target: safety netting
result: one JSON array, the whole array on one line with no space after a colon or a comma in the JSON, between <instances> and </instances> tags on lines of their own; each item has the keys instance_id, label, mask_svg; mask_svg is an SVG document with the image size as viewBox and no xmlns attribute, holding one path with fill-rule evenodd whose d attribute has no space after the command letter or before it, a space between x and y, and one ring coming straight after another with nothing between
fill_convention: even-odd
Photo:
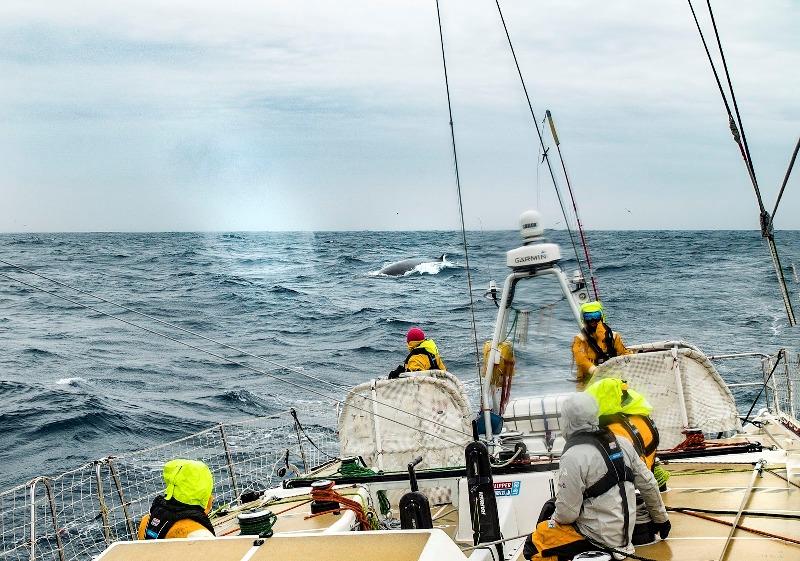
<instances>
[{"instance_id":1,"label":"safety netting","mask_svg":"<svg viewBox=\"0 0 800 561\"><path fill-rule=\"evenodd\" d=\"M471 420L472 415L463 384L453 375L444 371L433 370L419 372L392 380L373 380L352 388L346 399L339 418L339 437L342 456L361 456L370 467L386 471L403 470L417 456L423 456L423 468L464 466L464 447L472 438Z\"/></svg>"},{"instance_id":2,"label":"safety netting","mask_svg":"<svg viewBox=\"0 0 800 561\"><path fill-rule=\"evenodd\" d=\"M661 444L659 448L672 448L684 440L685 421L688 421L688 428L697 429L711 435L741 431L741 423L733 396L725 383L704 353L688 343L668 341L637 346L638 353L615 357L597 367L593 380L611 377L626 379L630 387L643 394L653 407L652 417L659 431Z\"/></svg>"},{"instance_id":3,"label":"safety netting","mask_svg":"<svg viewBox=\"0 0 800 561\"><path fill-rule=\"evenodd\" d=\"M338 443L333 430L318 426L306 426L289 422L288 413L217 425L209 429L157 447L101 459L55 477L38 477L25 484L0 493L0 561L90 560L114 541L135 539L139 521L149 509L154 497L163 492L162 469L166 461L176 458L199 459L208 465L214 476L214 509L235 503L244 491L260 491L279 484L278 468L290 466L305 472L338 456Z\"/></svg>"}]
</instances>

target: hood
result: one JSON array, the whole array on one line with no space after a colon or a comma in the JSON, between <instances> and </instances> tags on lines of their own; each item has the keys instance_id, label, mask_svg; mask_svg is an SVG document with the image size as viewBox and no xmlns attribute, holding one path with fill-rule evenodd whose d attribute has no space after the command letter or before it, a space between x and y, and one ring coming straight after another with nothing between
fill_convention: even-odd
<instances>
[{"instance_id":1,"label":"hood","mask_svg":"<svg viewBox=\"0 0 800 561\"><path fill-rule=\"evenodd\" d=\"M591 384L585 391L593 396L598 404L600 416L616 414L621 412L628 415L650 415L652 407L643 395L629 388L623 380L618 378L606 378Z\"/></svg>"},{"instance_id":2,"label":"hood","mask_svg":"<svg viewBox=\"0 0 800 561\"><path fill-rule=\"evenodd\" d=\"M578 432L594 431L599 430L598 411L598 406L593 396L586 393L581 392L571 394L565 399L561 406L561 423L563 437L568 438Z\"/></svg>"},{"instance_id":3,"label":"hood","mask_svg":"<svg viewBox=\"0 0 800 561\"><path fill-rule=\"evenodd\" d=\"M438 355L438 349L434 341L430 339L426 339L422 341L413 341L408 343L409 350L412 350L418 347L420 347L435 355Z\"/></svg>"},{"instance_id":4,"label":"hood","mask_svg":"<svg viewBox=\"0 0 800 561\"><path fill-rule=\"evenodd\" d=\"M163 470L163 478L166 485L165 499L174 499L184 504L199 506L206 509L213 491L213 476L207 465L200 461L184 459L174 459L165 464Z\"/></svg>"}]
</instances>

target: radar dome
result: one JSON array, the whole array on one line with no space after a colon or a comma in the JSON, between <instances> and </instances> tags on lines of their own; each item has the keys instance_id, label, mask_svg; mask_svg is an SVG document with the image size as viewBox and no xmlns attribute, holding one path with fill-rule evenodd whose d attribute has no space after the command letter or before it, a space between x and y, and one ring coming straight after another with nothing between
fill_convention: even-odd
<instances>
[{"instance_id":1,"label":"radar dome","mask_svg":"<svg viewBox=\"0 0 800 561\"><path fill-rule=\"evenodd\" d=\"M541 214L535 210L530 210L523 212L520 218L520 229L521 235L525 244L532 242L544 234L544 229L541 220Z\"/></svg>"}]
</instances>

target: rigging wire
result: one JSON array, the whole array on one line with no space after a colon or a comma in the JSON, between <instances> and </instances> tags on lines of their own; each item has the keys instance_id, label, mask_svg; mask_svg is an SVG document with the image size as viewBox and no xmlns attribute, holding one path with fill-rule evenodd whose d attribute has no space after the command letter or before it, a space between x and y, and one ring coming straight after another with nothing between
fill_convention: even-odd
<instances>
[{"instance_id":1,"label":"rigging wire","mask_svg":"<svg viewBox=\"0 0 800 561\"><path fill-rule=\"evenodd\" d=\"M691 0L687 1L704 48L726 110L732 135L739 149L747 169L749 177L755 193L760 212L759 217L761 234L767 241L773 264L779 284L779 288L790 326L796 326L796 321L782 266L780 260L774 236L773 222L764 205L752 162L732 84L720 38L711 6L710 0L706 0L718 47L723 64L727 82L737 119L735 121L732 111L702 30Z\"/></svg>"},{"instance_id":2,"label":"rigging wire","mask_svg":"<svg viewBox=\"0 0 800 561\"><path fill-rule=\"evenodd\" d=\"M778 195L776 201L770 220L773 221L786 186L794 165L797 156L800 149L800 137L799 137L790 160L787 170Z\"/></svg>"},{"instance_id":3,"label":"rigging wire","mask_svg":"<svg viewBox=\"0 0 800 561\"><path fill-rule=\"evenodd\" d=\"M575 255L578 266L582 276L586 278L574 235L571 228L566 208L553 170L539 125L527 88L505 20L502 11L499 0L495 0L498 11L505 33L507 40L525 96L540 144L543 151L543 159L546 160L548 168L562 213L565 219L565 224Z\"/></svg>"},{"instance_id":4,"label":"rigging wire","mask_svg":"<svg viewBox=\"0 0 800 561\"><path fill-rule=\"evenodd\" d=\"M465 227L465 223L457 153L449 83L443 35L441 14L439 4L439 0L435 0L442 59L447 101L455 177L457 190L461 230L462 239L465 255L465 261L471 318L472 331L475 355L475 364L478 384L482 389L481 358L478 345L474 300L472 292L472 283L467 241Z\"/></svg>"},{"instance_id":5,"label":"rigging wire","mask_svg":"<svg viewBox=\"0 0 800 561\"><path fill-rule=\"evenodd\" d=\"M38 286L2 272L0 272L0 276L84 308L152 334L232 364L283 382L295 387L340 404L344 404L342 400L316 389L312 386L307 386L284 377L277 376L270 372L233 359L169 335L125 319L118 316ZM458 429L440 423L433 419L425 418L366 396L358 396L368 402L380 404L423 421L430 423L463 435L471 437L471 435ZM358 406L353 403L349 404L355 409L372 414L377 417L446 441L460 447L462 444L443 437L409 425Z\"/></svg>"},{"instance_id":6,"label":"rigging wire","mask_svg":"<svg viewBox=\"0 0 800 561\"><path fill-rule=\"evenodd\" d=\"M759 198L760 210L764 212L763 202L761 204L761 197L758 191L758 182L746 137L745 129L744 129L730 74L716 23L710 0L706 0L709 13L716 39L722 63L735 112L746 156L746 160Z\"/></svg>"}]
</instances>

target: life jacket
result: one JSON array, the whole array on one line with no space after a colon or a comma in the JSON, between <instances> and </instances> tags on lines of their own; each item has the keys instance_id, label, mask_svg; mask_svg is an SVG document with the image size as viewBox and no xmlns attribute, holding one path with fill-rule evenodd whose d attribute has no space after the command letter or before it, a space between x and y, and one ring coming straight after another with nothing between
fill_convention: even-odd
<instances>
[{"instance_id":1,"label":"life jacket","mask_svg":"<svg viewBox=\"0 0 800 561\"><path fill-rule=\"evenodd\" d=\"M655 463L656 451L660 441L659 433L651 418L644 415L627 415L623 413L616 413L602 416L599 419L600 426L607 428L617 435L627 439L632 443L637 453L651 471Z\"/></svg>"},{"instance_id":2,"label":"life jacket","mask_svg":"<svg viewBox=\"0 0 800 561\"><path fill-rule=\"evenodd\" d=\"M215 535L214 527L204 509L196 505L187 505L173 499L167 500L160 494L154 500L150 510L150 518L144 531L144 539L158 539L165 538L170 530L179 520L191 520L206 528Z\"/></svg>"},{"instance_id":3,"label":"life jacket","mask_svg":"<svg viewBox=\"0 0 800 561\"><path fill-rule=\"evenodd\" d=\"M623 509L623 535L626 541L622 546L626 546L630 527L630 515L625 482L634 482L634 476L632 471L625 461L624 454L615 436L610 430L604 428L594 432L582 432L572 435L567 441L561 455L566 453L571 447L582 444L589 444L595 447L600 453L606 465L607 470L603 477L595 483L584 490L584 499L599 497L614 488L618 487Z\"/></svg>"},{"instance_id":4,"label":"life jacket","mask_svg":"<svg viewBox=\"0 0 800 561\"><path fill-rule=\"evenodd\" d=\"M433 353L426 348L421 344L420 344L409 352L404 362L404 366L406 367L406 371L408 371L408 366L409 362L413 356L419 355L423 355L427 358L429 362L429 366L428 370L432 370L441 369L437 360L437 355Z\"/></svg>"},{"instance_id":5,"label":"life jacket","mask_svg":"<svg viewBox=\"0 0 800 561\"><path fill-rule=\"evenodd\" d=\"M599 365L605 362L611 358L617 356L617 354L614 343L614 333L610 327L604 322L602 322L605 332L603 341L607 350L603 351L595 339L593 335L588 332L584 327L582 330L584 335L589 345L594 351L596 355L596 364Z\"/></svg>"}]
</instances>

